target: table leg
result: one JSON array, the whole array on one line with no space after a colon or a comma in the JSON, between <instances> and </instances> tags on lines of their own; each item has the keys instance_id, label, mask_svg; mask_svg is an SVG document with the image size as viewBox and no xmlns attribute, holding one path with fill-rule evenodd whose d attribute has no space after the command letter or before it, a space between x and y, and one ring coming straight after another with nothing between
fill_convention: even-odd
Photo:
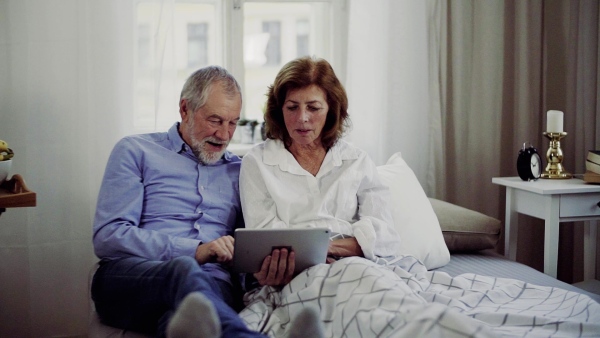
<instances>
[{"instance_id":1,"label":"table leg","mask_svg":"<svg viewBox=\"0 0 600 338\"><path fill-rule=\"evenodd\" d=\"M585 221L584 225L584 280L596 279L595 269L596 271L596 253L597 225L598 227L597 221Z\"/></svg>"},{"instance_id":2,"label":"table leg","mask_svg":"<svg viewBox=\"0 0 600 338\"><path fill-rule=\"evenodd\" d=\"M544 241L544 273L556 278L557 276L558 243L559 239L559 218L560 196L557 195L553 196L549 196L545 205L545 227L544 234L545 232Z\"/></svg>"},{"instance_id":3,"label":"table leg","mask_svg":"<svg viewBox=\"0 0 600 338\"><path fill-rule=\"evenodd\" d=\"M514 195L515 189L506 186L506 197L505 220L505 227L504 231L505 239L505 246L504 251L506 257L516 262L517 247L518 223L518 213L514 210L516 210L514 205L515 201Z\"/></svg>"}]
</instances>

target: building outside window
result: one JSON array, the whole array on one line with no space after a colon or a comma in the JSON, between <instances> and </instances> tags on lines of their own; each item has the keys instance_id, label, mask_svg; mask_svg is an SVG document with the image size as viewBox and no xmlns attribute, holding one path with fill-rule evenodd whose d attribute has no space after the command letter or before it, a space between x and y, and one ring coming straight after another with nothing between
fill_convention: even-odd
<instances>
[{"instance_id":1,"label":"building outside window","mask_svg":"<svg viewBox=\"0 0 600 338\"><path fill-rule=\"evenodd\" d=\"M208 65L208 23L189 23L187 26L187 33L188 65L189 68L199 68Z\"/></svg>"},{"instance_id":2,"label":"building outside window","mask_svg":"<svg viewBox=\"0 0 600 338\"><path fill-rule=\"evenodd\" d=\"M136 132L144 132L167 129L180 118L177 106L181 89L186 78L198 68L211 64L225 66L223 48L224 35L221 22L222 8L221 1L169 1L139 0L135 7L135 19L138 27L148 27L143 30L139 29L134 37L137 41L135 53L138 60L148 60L149 64L143 67L140 63L134 66L134 96L133 100L134 118L133 124ZM150 43L145 42L149 36Z\"/></svg>"},{"instance_id":3,"label":"building outside window","mask_svg":"<svg viewBox=\"0 0 600 338\"><path fill-rule=\"evenodd\" d=\"M309 22L306 20L298 20L296 23L296 53L298 57L307 56L305 55L310 55L310 48L309 44L310 28Z\"/></svg>"},{"instance_id":4,"label":"building outside window","mask_svg":"<svg viewBox=\"0 0 600 338\"><path fill-rule=\"evenodd\" d=\"M326 59L331 63L339 77L343 80L346 53L344 35L348 32L344 24L347 19L346 0L291 1L229 0L175 0L169 1L137 0L134 13L136 30L134 36L135 55L133 84L135 89L133 101L135 116L134 126L138 132L166 129L179 119L176 103L185 80L194 70L207 65L219 65L228 69L239 81L243 91L242 119L262 121L267 88L271 85L277 73L285 63L299 56L312 55Z\"/></svg>"},{"instance_id":5,"label":"building outside window","mask_svg":"<svg viewBox=\"0 0 600 338\"><path fill-rule=\"evenodd\" d=\"M262 24L262 31L268 34L269 38L264 52L266 57L266 65L273 66L273 65L278 66L281 64L281 23L278 21L264 21Z\"/></svg>"}]
</instances>

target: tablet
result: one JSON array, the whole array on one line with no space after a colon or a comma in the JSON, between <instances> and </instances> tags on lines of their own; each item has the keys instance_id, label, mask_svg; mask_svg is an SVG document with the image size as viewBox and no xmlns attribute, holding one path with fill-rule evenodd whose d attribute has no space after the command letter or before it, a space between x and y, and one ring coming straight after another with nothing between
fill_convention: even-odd
<instances>
[{"instance_id":1,"label":"tablet","mask_svg":"<svg viewBox=\"0 0 600 338\"><path fill-rule=\"evenodd\" d=\"M330 230L326 228L271 229L253 229L241 228L235 230L234 237L235 238L234 247L233 268L234 272L249 273L259 272L265 257L271 254L272 250L278 248L285 248L295 251L295 274L314 265L326 262L329 240Z\"/></svg>"}]
</instances>

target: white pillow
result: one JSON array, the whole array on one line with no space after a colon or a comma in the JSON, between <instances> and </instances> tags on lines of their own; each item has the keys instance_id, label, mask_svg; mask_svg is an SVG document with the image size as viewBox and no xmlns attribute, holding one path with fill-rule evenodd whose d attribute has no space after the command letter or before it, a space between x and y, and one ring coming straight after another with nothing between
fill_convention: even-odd
<instances>
[{"instance_id":1,"label":"white pillow","mask_svg":"<svg viewBox=\"0 0 600 338\"><path fill-rule=\"evenodd\" d=\"M392 211L395 227L400 236L402 253L414 256L424 264L428 270L446 265L450 259L449 251L445 243L439 222L430 202L413 171L406 163L399 152L390 157L386 164L377 167L382 182L389 187L392 197Z\"/></svg>"}]
</instances>

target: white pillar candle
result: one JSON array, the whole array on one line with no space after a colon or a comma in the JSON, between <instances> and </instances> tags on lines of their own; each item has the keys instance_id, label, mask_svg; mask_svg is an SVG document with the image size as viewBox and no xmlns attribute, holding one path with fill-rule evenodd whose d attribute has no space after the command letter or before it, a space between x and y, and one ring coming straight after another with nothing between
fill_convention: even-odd
<instances>
[{"instance_id":1,"label":"white pillar candle","mask_svg":"<svg viewBox=\"0 0 600 338\"><path fill-rule=\"evenodd\" d=\"M560 133L563 132L563 123L564 115L562 111L554 110L549 110L547 113L547 125L546 132Z\"/></svg>"}]
</instances>

